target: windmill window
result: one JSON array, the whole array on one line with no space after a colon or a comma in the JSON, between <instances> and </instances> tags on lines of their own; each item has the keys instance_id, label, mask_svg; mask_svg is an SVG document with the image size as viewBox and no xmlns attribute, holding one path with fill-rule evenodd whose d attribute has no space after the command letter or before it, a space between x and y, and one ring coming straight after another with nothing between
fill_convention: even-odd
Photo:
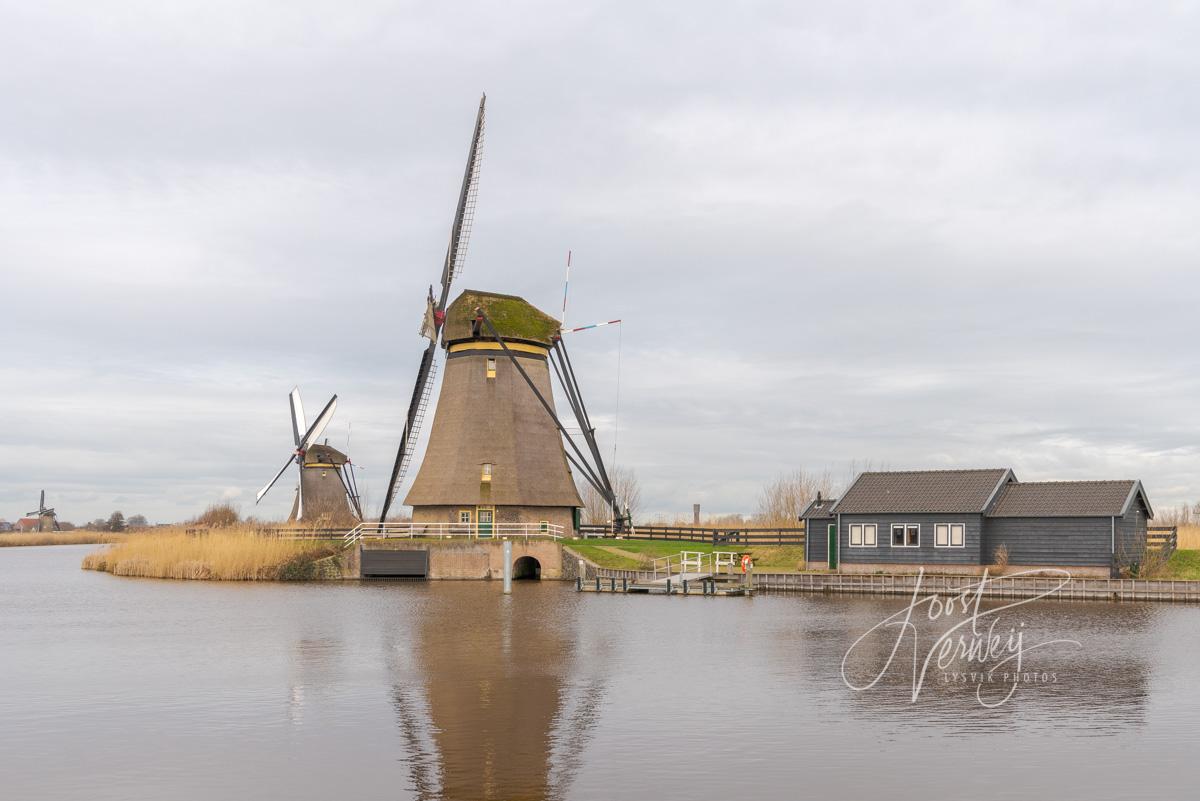
<instances>
[{"instance_id":1,"label":"windmill window","mask_svg":"<svg viewBox=\"0 0 1200 801\"><path fill-rule=\"evenodd\" d=\"M471 511L467 510L461 510L459 513L459 524L471 524Z\"/></svg>"},{"instance_id":2,"label":"windmill window","mask_svg":"<svg viewBox=\"0 0 1200 801\"><path fill-rule=\"evenodd\" d=\"M487 358L486 363L486 376L488 379L492 379L496 377L496 358Z\"/></svg>"},{"instance_id":3,"label":"windmill window","mask_svg":"<svg viewBox=\"0 0 1200 801\"><path fill-rule=\"evenodd\" d=\"M481 481L486 482L490 482L493 474L493 463L484 463L482 466Z\"/></svg>"}]
</instances>

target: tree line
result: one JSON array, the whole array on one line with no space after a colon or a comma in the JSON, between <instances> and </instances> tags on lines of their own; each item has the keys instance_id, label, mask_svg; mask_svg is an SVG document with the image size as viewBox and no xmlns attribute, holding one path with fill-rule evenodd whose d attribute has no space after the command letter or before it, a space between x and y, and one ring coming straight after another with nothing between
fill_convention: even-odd
<instances>
[{"instance_id":1,"label":"tree line","mask_svg":"<svg viewBox=\"0 0 1200 801\"><path fill-rule=\"evenodd\" d=\"M84 528L95 531L120 532L130 529L148 528L150 525L146 517L140 514L134 514L128 518L120 511L115 511L107 518L98 518L86 524Z\"/></svg>"}]
</instances>

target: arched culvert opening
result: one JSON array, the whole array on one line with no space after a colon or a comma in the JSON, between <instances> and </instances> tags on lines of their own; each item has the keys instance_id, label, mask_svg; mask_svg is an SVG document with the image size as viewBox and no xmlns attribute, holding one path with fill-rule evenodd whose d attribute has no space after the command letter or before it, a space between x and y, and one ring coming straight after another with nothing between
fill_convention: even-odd
<instances>
[{"instance_id":1,"label":"arched culvert opening","mask_svg":"<svg viewBox=\"0 0 1200 801\"><path fill-rule=\"evenodd\" d=\"M523 556L514 561L512 578L515 580L540 580L541 570L540 562L536 558L529 556Z\"/></svg>"}]
</instances>

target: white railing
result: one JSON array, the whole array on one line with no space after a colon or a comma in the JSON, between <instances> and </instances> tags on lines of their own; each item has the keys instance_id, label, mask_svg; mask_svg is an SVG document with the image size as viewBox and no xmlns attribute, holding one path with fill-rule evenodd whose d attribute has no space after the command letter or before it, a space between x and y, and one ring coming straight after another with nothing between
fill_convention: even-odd
<instances>
[{"instance_id":1,"label":"white railing","mask_svg":"<svg viewBox=\"0 0 1200 801\"><path fill-rule=\"evenodd\" d=\"M731 551L715 551L710 553L691 551L683 551L679 553L652 559L652 568L655 580L661 575L668 578L678 573L721 573L723 567L727 573L733 573L736 565L740 564L740 553Z\"/></svg>"},{"instance_id":2,"label":"white railing","mask_svg":"<svg viewBox=\"0 0 1200 801\"><path fill-rule=\"evenodd\" d=\"M713 551L714 563L714 573L721 573L724 566L726 568L725 573L733 573L735 569L740 563L740 553L732 551Z\"/></svg>"},{"instance_id":3,"label":"white railing","mask_svg":"<svg viewBox=\"0 0 1200 801\"><path fill-rule=\"evenodd\" d=\"M448 539L454 538L479 539L551 538L556 540L564 537L564 526L545 523L494 523L490 524L454 523L369 523L363 522L343 535L344 546L349 547L364 538L396 538L413 539L417 538Z\"/></svg>"},{"instance_id":4,"label":"white railing","mask_svg":"<svg viewBox=\"0 0 1200 801\"><path fill-rule=\"evenodd\" d=\"M687 551L680 552L680 560L679 565L681 573L694 572L698 573L703 572L711 572L704 570L705 564L710 561L709 555L703 552ZM689 568L694 568L690 572Z\"/></svg>"}]
</instances>

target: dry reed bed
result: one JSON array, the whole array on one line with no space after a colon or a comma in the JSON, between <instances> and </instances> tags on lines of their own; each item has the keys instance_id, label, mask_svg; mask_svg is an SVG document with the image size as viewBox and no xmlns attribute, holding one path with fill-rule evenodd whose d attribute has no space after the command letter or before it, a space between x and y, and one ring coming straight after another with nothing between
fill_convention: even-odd
<instances>
[{"instance_id":1,"label":"dry reed bed","mask_svg":"<svg viewBox=\"0 0 1200 801\"><path fill-rule=\"evenodd\" d=\"M1182 549L1191 550L1200 549L1200 525L1182 525L1178 527L1178 541L1177 548Z\"/></svg>"},{"instance_id":2,"label":"dry reed bed","mask_svg":"<svg viewBox=\"0 0 1200 801\"><path fill-rule=\"evenodd\" d=\"M233 528L196 535L177 529L136 536L85 557L82 567L123 576L207 580L299 580L315 578L315 561L337 553L337 547L327 542L290 540L260 535L248 528Z\"/></svg>"},{"instance_id":3,"label":"dry reed bed","mask_svg":"<svg viewBox=\"0 0 1200 801\"><path fill-rule=\"evenodd\" d=\"M123 542L128 535L79 529L62 532L0 533L0 547L37 546L56 545L117 543Z\"/></svg>"}]
</instances>

